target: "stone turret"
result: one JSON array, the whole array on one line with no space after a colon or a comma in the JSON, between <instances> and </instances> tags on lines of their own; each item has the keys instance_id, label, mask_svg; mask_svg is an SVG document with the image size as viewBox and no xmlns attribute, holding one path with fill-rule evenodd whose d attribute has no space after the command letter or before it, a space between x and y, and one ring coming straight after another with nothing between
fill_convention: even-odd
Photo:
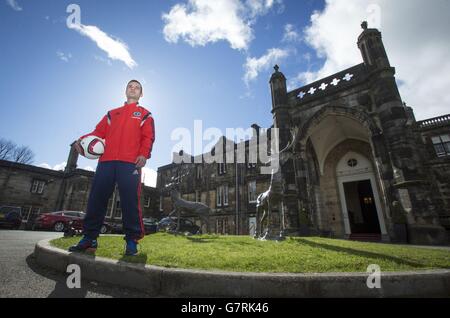
<instances>
[{"instance_id":1,"label":"stone turret","mask_svg":"<svg viewBox=\"0 0 450 318\"><path fill-rule=\"evenodd\" d=\"M382 35L380 31L376 29L372 28L368 28L367 21L362 23L363 32L358 39L358 48L360 49L365 65L371 68L377 69L390 68L390 64L382 39Z\"/></svg>"},{"instance_id":2,"label":"stone turret","mask_svg":"<svg viewBox=\"0 0 450 318\"><path fill-rule=\"evenodd\" d=\"M425 159L420 151L417 151L417 146L420 142L419 137L412 127L411 122L412 118L399 93L395 78L395 68L391 67L384 46L381 33L376 29L369 29L366 21L362 25L363 31L358 40L358 46L361 51L367 72L374 108L381 126L382 134L387 150L390 154L390 172L402 178L392 178L392 196L394 200L398 200L410 215L410 224L408 224L410 243L425 244L437 244L445 242L445 230L439 224L434 202L430 187L429 173L423 163Z\"/></svg>"},{"instance_id":3,"label":"stone turret","mask_svg":"<svg viewBox=\"0 0 450 318\"><path fill-rule=\"evenodd\" d=\"M291 131L292 125L291 116L289 112L290 106L289 106L286 82L286 79L283 73L279 71L279 66L276 64L274 68L275 72L271 75L270 84L272 96L272 109L274 128L279 130L279 150L280 150L286 147L292 137ZM292 160L290 160L280 166L283 183L283 192L285 205L279 208L285 212L285 222L287 226L287 231L291 233L297 233L298 229L298 214L297 195L294 166Z\"/></svg>"},{"instance_id":4,"label":"stone turret","mask_svg":"<svg viewBox=\"0 0 450 318\"><path fill-rule=\"evenodd\" d=\"M75 142L74 142L69 146L71 147L70 150L67 162L65 169L65 172L68 173L74 171L77 167L77 163L79 154L78 153L73 146Z\"/></svg>"}]
</instances>

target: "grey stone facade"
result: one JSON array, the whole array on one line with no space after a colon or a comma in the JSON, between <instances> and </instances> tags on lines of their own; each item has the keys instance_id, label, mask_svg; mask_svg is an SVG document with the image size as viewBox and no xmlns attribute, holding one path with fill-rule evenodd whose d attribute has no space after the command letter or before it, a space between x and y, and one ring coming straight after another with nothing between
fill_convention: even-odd
<instances>
[{"instance_id":1,"label":"grey stone facade","mask_svg":"<svg viewBox=\"0 0 450 318\"><path fill-rule=\"evenodd\" d=\"M446 229L450 229L450 115L446 115L439 117L417 122L416 127L416 131L420 133L422 137L422 141L425 145L425 153L427 157L425 164L431 173L430 178L433 182L433 192L438 209L438 213L440 222Z\"/></svg>"}]
</instances>

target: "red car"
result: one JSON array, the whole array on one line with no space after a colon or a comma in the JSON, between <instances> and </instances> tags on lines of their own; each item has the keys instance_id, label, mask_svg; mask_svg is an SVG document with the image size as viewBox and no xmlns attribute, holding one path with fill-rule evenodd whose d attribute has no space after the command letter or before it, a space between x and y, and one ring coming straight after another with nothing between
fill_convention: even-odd
<instances>
[{"instance_id":1,"label":"red car","mask_svg":"<svg viewBox=\"0 0 450 318\"><path fill-rule=\"evenodd\" d=\"M70 223L75 223L82 228L83 220L86 214L84 212L72 211L57 211L59 212L46 213L42 214L37 217L33 226L33 229L53 230L58 232L62 232L69 228ZM104 223L101 228L101 234L107 233L111 227L108 223Z\"/></svg>"}]
</instances>

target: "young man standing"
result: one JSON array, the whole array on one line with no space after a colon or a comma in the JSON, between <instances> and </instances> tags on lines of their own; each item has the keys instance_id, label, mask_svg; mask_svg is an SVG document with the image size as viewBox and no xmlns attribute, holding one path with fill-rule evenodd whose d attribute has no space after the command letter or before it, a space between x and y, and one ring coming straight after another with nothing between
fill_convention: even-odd
<instances>
[{"instance_id":1,"label":"young man standing","mask_svg":"<svg viewBox=\"0 0 450 318\"><path fill-rule=\"evenodd\" d=\"M146 162L151 156L152 147L155 139L154 121L150 112L139 105L139 99L143 96L141 83L132 79L128 84L126 90L127 101L123 106L109 111L98 124L93 132L82 137L74 143L74 147L81 154L80 139L90 135L95 135L105 140L105 150L99 161L93 181L89 197L87 210L83 225L83 237L78 244L68 248L71 252L95 251L98 245L97 241L106 213L108 203L117 183L119 191L122 213L123 228L125 233L126 247L125 254L129 256L138 254L137 244L145 235L140 204L141 180L141 168L145 166Z\"/></svg>"}]
</instances>

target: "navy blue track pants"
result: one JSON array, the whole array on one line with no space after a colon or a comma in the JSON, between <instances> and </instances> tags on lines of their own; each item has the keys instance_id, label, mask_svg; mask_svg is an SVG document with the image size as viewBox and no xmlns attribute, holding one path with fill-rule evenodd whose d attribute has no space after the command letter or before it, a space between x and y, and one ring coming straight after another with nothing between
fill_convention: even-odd
<instances>
[{"instance_id":1,"label":"navy blue track pants","mask_svg":"<svg viewBox=\"0 0 450 318\"><path fill-rule=\"evenodd\" d=\"M141 182L141 169L137 169L135 165L136 164L118 161L109 161L105 162L99 162L94 177L89 197L87 210L83 225L83 234L90 239L95 239L99 236L101 227L104 221L108 205L109 200L117 183L119 191L122 214L123 229L126 239L139 240L145 236L140 204Z\"/></svg>"}]
</instances>

